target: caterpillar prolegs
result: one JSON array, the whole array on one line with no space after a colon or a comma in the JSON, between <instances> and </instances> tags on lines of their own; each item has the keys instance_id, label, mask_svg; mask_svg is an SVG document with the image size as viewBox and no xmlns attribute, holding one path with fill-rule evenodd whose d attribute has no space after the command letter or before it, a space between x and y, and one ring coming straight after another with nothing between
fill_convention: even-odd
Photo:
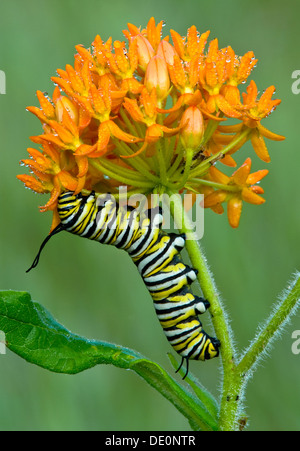
<instances>
[{"instance_id":1,"label":"caterpillar prolegs","mask_svg":"<svg viewBox=\"0 0 300 451\"><path fill-rule=\"evenodd\" d=\"M138 210L128 206L124 208L117 204L112 196L108 194L96 196L94 192L86 196L81 194L74 195L71 191L61 194L58 201L58 211L61 222L44 241L29 271L38 264L41 251L51 236L63 230L105 244L110 244L126 251L130 256L137 267L152 298L158 318L166 336L173 348L182 358L181 366L185 360L187 367L185 377L187 376L189 359L198 360L207 360L218 356L220 344L218 339L210 337L204 330L198 316L206 311L209 307L209 302L202 298L194 295L191 290L190 286L197 276L197 271L183 263L180 253L185 246L185 236L172 233L167 233L162 230L162 211L160 207L155 207L142 214Z\"/></svg>"}]
</instances>

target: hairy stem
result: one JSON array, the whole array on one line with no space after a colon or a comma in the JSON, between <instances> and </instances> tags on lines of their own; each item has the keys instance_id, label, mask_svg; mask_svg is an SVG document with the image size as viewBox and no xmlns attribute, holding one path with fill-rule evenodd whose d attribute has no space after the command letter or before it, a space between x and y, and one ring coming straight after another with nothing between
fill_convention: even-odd
<instances>
[{"instance_id":1,"label":"hairy stem","mask_svg":"<svg viewBox=\"0 0 300 451\"><path fill-rule=\"evenodd\" d=\"M181 232L186 234L186 248L192 264L194 268L198 270L198 279L204 296L210 303L210 311L215 332L217 337L221 342L221 354L223 370L223 386L221 404L219 418L220 424L220 428L224 430L235 430L235 420L238 407L238 402L241 385L236 376L236 365L234 359L235 352L232 340L232 334L223 308L220 301L215 284L200 246L192 229L191 222L184 210L182 204L181 197L172 193L168 193L172 196L171 211L178 228Z\"/></svg>"},{"instance_id":2,"label":"hairy stem","mask_svg":"<svg viewBox=\"0 0 300 451\"><path fill-rule=\"evenodd\" d=\"M290 289L289 288L285 299L279 304L269 319L263 327L255 340L246 352L238 366L238 370L240 374L245 374L251 370L268 345L274 338L278 331L295 311L300 300L300 274L298 274Z\"/></svg>"},{"instance_id":3,"label":"hairy stem","mask_svg":"<svg viewBox=\"0 0 300 451\"><path fill-rule=\"evenodd\" d=\"M186 248L193 266L198 272L198 279L204 296L210 303L210 311L216 335L221 343L221 355L223 371L223 380L219 416L219 430L228 431L238 430L238 418L241 408L241 400L248 378L244 378L253 368L268 346L291 316L300 304L300 272L296 275L294 280L285 292L284 298L275 309L240 361L236 363L236 354L232 340L232 335L227 318L217 292L215 284L200 246L198 242L191 222L183 207L181 195L170 192L171 199L170 208L177 227L181 232L186 234Z\"/></svg>"}]
</instances>

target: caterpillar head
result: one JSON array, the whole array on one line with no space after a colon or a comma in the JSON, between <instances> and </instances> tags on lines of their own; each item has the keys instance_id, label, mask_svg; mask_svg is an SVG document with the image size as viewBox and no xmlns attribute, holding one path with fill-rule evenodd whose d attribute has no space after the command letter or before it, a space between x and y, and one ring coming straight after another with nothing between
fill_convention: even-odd
<instances>
[{"instance_id":1,"label":"caterpillar head","mask_svg":"<svg viewBox=\"0 0 300 451\"><path fill-rule=\"evenodd\" d=\"M66 229L65 222L73 213L77 211L84 205L88 202L94 202L95 197L95 193L93 191L89 196L84 196L80 193L76 195L72 192L65 192L59 196L57 209L61 220L61 222L45 239L42 243L39 250L37 255L34 260L32 266L25 272L28 272L37 266L40 258L41 253L44 247L51 237L60 232Z\"/></svg>"}]
</instances>

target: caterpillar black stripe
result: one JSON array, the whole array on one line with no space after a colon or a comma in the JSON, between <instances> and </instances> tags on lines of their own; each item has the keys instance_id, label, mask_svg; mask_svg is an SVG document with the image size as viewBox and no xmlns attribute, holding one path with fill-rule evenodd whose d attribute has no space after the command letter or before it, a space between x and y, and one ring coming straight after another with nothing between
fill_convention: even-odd
<instances>
[{"instance_id":1,"label":"caterpillar black stripe","mask_svg":"<svg viewBox=\"0 0 300 451\"><path fill-rule=\"evenodd\" d=\"M41 251L51 236L63 230L105 244L110 244L126 251L130 256L137 267L152 298L158 318L167 338L174 349L182 358L181 367L185 359L187 365L186 376L188 372L188 359L200 360L204 361L218 356L220 344L218 339L210 337L204 330L198 316L206 311L209 307L209 302L193 294L190 287L191 283L196 279L197 271L183 263L180 254L185 245L185 236L172 233L168 234L161 230L162 224L162 211L160 207L150 209L145 213L139 213L137 209L120 207L112 196L108 194L96 196L94 192L86 196L81 194L75 195L71 192L66 192L59 197L58 210L61 222L43 242L37 256L28 272L38 264Z\"/></svg>"}]
</instances>

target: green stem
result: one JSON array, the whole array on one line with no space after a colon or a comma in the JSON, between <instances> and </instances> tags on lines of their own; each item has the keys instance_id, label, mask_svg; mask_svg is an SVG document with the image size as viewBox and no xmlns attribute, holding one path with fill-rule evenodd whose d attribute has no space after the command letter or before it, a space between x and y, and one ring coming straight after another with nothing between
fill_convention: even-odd
<instances>
[{"instance_id":1,"label":"green stem","mask_svg":"<svg viewBox=\"0 0 300 451\"><path fill-rule=\"evenodd\" d=\"M130 186L134 186L142 188L151 188L153 187L153 183L149 181L144 181L144 179L133 178L120 174L119 174L106 163L102 162L101 163L98 161L94 159L90 159L90 164L96 169L100 172L112 178Z\"/></svg>"},{"instance_id":2,"label":"green stem","mask_svg":"<svg viewBox=\"0 0 300 451\"><path fill-rule=\"evenodd\" d=\"M151 168L148 165L139 155L133 157L128 159L124 159L124 162L133 168L137 170L136 171L140 173L146 178L153 181L155 184L159 182L159 178L150 172ZM133 154L133 150L124 142L113 139L113 141L116 147L116 150L119 151L119 155L124 155L129 156Z\"/></svg>"},{"instance_id":3,"label":"green stem","mask_svg":"<svg viewBox=\"0 0 300 451\"><path fill-rule=\"evenodd\" d=\"M208 142L219 125L219 121L209 120L206 128L205 131L201 145L203 146Z\"/></svg>"},{"instance_id":4,"label":"green stem","mask_svg":"<svg viewBox=\"0 0 300 451\"><path fill-rule=\"evenodd\" d=\"M219 415L219 430L228 431L238 430L238 416L241 410L241 399L249 378L245 377L249 374L272 340L278 336L278 332L300 305L300 273L298 273L285 295L285 297L272 313L270 317L239 362L235 361L236 352L232 340L232 335L227 318L218 295L216 287L199 244L192 229L192 225L182 206L181 196L168 192L172 197L171 212L180 231L187 235L186 248L193 266L198 271L198 278L204 296L210 303L210 311L216 335L221 342L221 355L223 370L223 381Z\"/></svg>"},{"instance_id":5,"label":"green stem","mask_svg":"<svg viewBox=\"0 0 300 451\"><path fill-rule=\"evenodd\" d=\"M251 133L251 129L247 128L243 130L234 137L230 143L218 152L210 157L206 159L201 163L193 170L191 172L191 177L194 177L199 176L207 172L209 168L213 163L224 155L225 155L241 142L244 142L245 138L247 138Z\"/></svg>"},{"instance_id":6,"label":"green stem","mask_svg":"<svg viewBox=\"0 0 300 451\"><path fill-rule=\"evenodd\" d=\"M176 190L178 190L182 189L185 185L189 177L191 167L193 159L194 152L193 149L186 149L186 155L185 168L181 178L180 177L180 182L174 184L172 188Z\"/></svg>"},{"instance_id":7,"label":"green stem","mask_svg":"<svg viewBox=\"0 0 300 451\"><path fill-rule=\"evenodd\" d=\"M182 145L180 143L178 153L173 164L171 165L169 170L168 171L168 179L169 179L173 178L178 180L179 177L180 179L182 169L181 167L181 163L183 159L184 155L184 150ZM177 169L180 168L179 170Z\"/></svg>"},{"instance_id":8,"label":"green stem","mask_svg":"<svg viewBox=\"0 0 300 451\"><path fill-rule=\"evenodd\" d=\"M235 420L238 407L237 399L240 393L241 385L236 377L236 365L234 359L235 352L232 340L232 334L223 308L221 304L213 278L207 266L206 260L203 254L199 244L195 237L192 225L182 206L181 196L168 193L172 196L171 212L180 232L186 234L186 249L189 255L193 267L198 270L198 279L204 296L210 303L210 311L215 332L217 337L221 342L221 354L223 369L223 386L220 410L220 429L225 430L235 430Z\"/></svg>"},{"instance_id":9,"label":"green stem","mask_svg":"<svg viewBox=\"0 0 300 451\"><path fill-rule=\"evenodd\" d=\"M189 179L189 183L195 183L198 185L200 184L213 187L217 189L218 189L235 192L235 191L239 191L239 187L232 185L225 185L220 183L214 182L207 180L199 178L191 178L193 179Z\"/></svg>"},{"instance_id":10,"label":"green stem","mask_svg":"<svg viewBox=\"0 0 300 451\"><path fill-rule=\"evenodd\" d=\"M160 173L160 179L162 184L167 184L167 177L166 164L164 156L164 147L162 141L163 140L159 140L157 144L157 152L159 165Z\"/></svg>"},{"instance_id":11,"label":"green stem","mask_svg":"<svg viewBox=\"0 0 300 451\"><path fill-rule=\"evenodd\" d=\"M153 191L150 188L142 190L138 188L139 189L130 190L126 192L126 194L127 198L128 198L137 194L139 195L142 194L147 195L151 193ZM111 194L118 202L120 199L120 198L124 197L124 193L116 192L112 192ZM88 195L92 192L91 191L86 189L82 189L81 193L84 195ZM102 192L99 192L95 191L95 195L98 196L99 196L105 193Z\"/></svg>"},{"instance_id":12,"label":"green stem","mask_svg":"<svg viewBox=\"0 0 300 451\"><path fill-rule=\"evenodd\" d=\"M293 284L293 285L285 299L278 306L275 312L271 316L255 340L246 352L244 356L241 360L238 366L238 370L241 375L244 375L251 370L263 353L266 347L275 336L279 329L283 326L286 321L294 312L300 299L300 274L298 277Z\"/></svg>"},{"instance_id":13,"label":"green stem","mask_svg":"<svg viewBox=\"0 0 300 451\"><path fill-rule=\"evenodd\" d=\"M139 135L137 130L136 126L138 123L139 122L134 122L134 124L131 122L125 111L124 107L120 108L120 114L127 127L129 131L132 135L137 135L141 137L143 136L141 135Z\"/></svg>"},{"instance_id":14,"label":"green stem","mask_svg":"<svg viewBox=\"0 0 300 451\"><path fill-rule=\"evenodd\" d=\"M168 144L166 147L166 154L165 158L166 162L166 166L167 168L171 168L172 166L172 160L174 156L176 147L176 135L175 135L168 139ZM169 173L168 174L169 176Z\"/></svg>"}]
</instances>

